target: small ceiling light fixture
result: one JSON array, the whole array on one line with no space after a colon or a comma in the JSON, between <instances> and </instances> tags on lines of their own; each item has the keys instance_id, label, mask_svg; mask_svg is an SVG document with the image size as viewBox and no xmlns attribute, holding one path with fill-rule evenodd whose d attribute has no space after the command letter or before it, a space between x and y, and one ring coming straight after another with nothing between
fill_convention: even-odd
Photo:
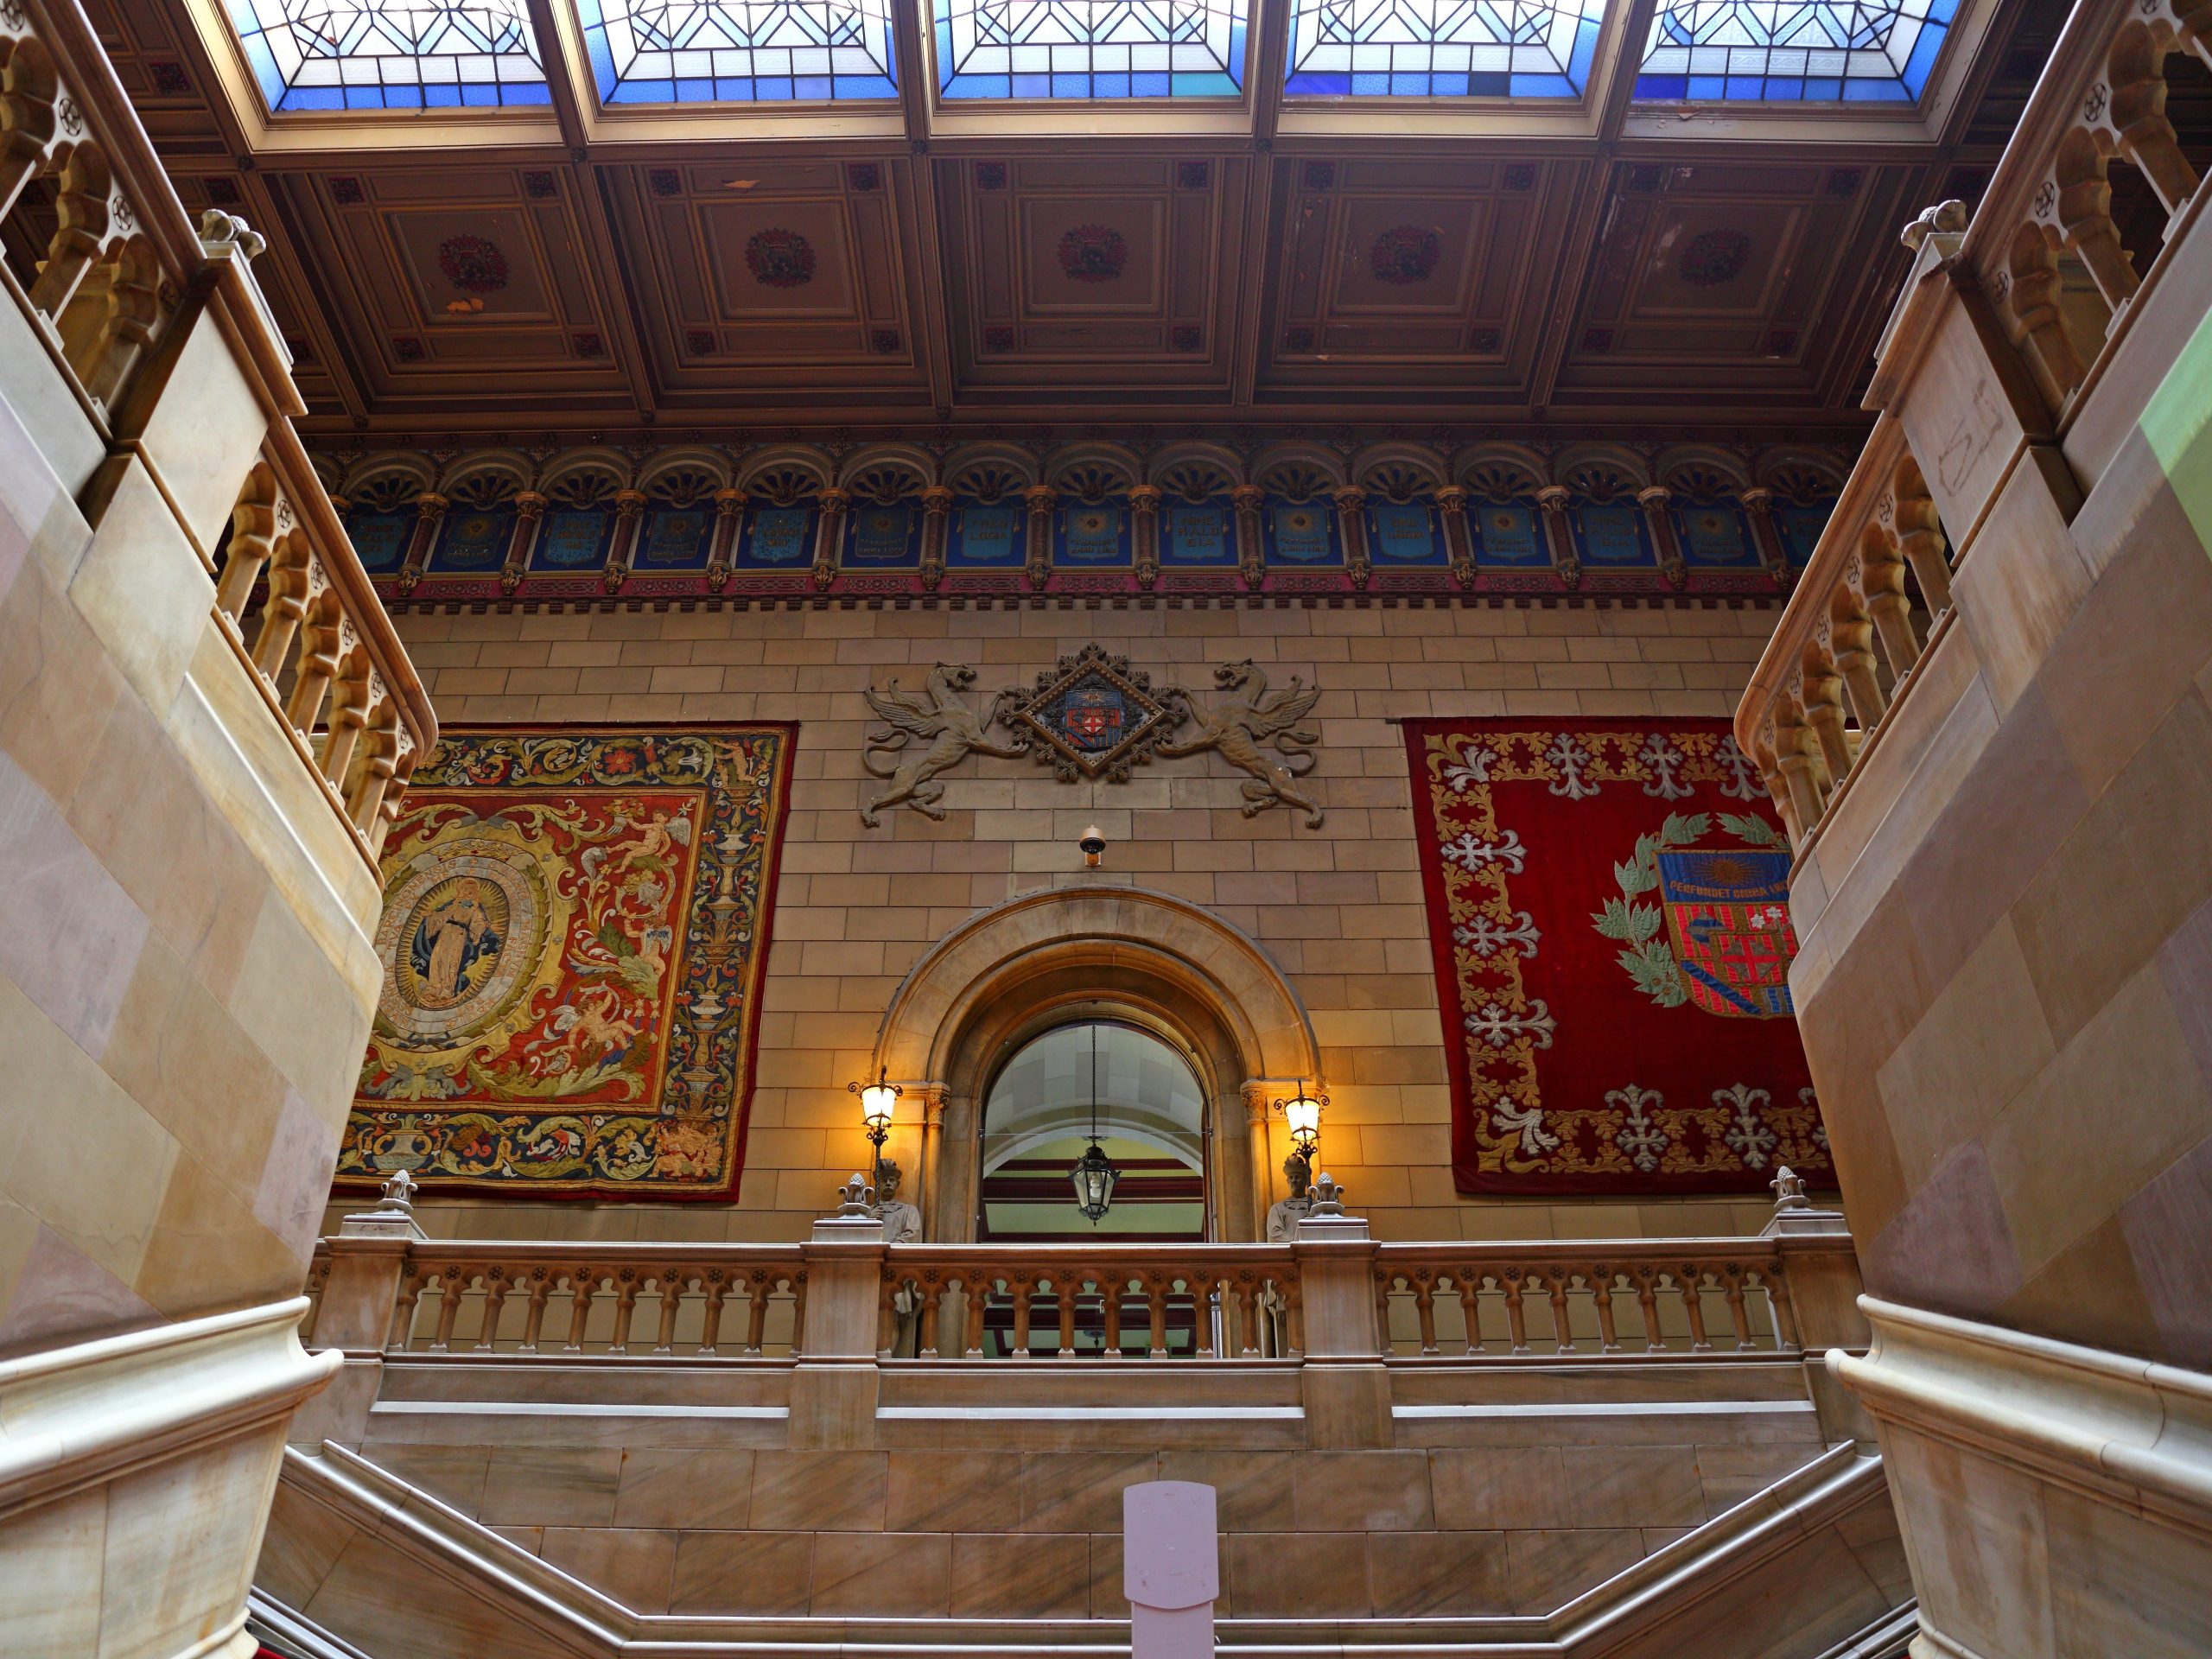
<instances>
[{"instance_id":1,"label":"small ceiling light fixture","mask_svg":"<svg viewBox=\"0 0 2212 1659\"><path fill-rule=\"evenodd\" d=\"M855 1082L849 1084L848 1090L860 1099L863 1126L874 1150L872 1176L880 1179L882 1170L882 1148L887 1141L896 1103L904 1090L899 1086L887 1084L887 1068L880 1067L879 1079L872 1084Z\"/></svg>"},{"instance_id":2,"label":"small ceiling light fixture","mask_svg":"<svg viewBox=\"0 0 2212 1659\"><path fill-rule=\"evenodd\" d=\"M1320 1119L1328 1103L1328 1096L1318 1089L1309 1093L1302 1078L1294 1096L1272 1102L1273 1108L1282 1115L1292 1141L1300 1156L1311 1162L1318 1143Z\"/></svg>"},{"instance_id":3,"label":"small ceiling light fixture","mask_svg":"<svg viewBox=\"0 0 2212 1659\"><path fill-rule=\"evenodd\" d=\"M1090 1122L1090 1145L1070 1171L1079 1211L1096 1225L1110 1209L1112 1193L1121 1174L1100 1145L1097 1127L1097 1026L1095 1021L1090 1027L1091 1059Z\"/></svg>"}]
</instances>

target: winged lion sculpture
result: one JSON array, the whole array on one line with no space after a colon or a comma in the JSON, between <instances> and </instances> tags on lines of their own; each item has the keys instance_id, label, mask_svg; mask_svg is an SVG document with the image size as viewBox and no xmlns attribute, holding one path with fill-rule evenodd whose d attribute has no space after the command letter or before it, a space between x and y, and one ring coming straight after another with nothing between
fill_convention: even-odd
<instances>
[{"instance_id":1,"label":"winged lion sculpture","mask_svg":"<svg viewBox=\"0 0 2212 1659\"><path fill-rule=\"evenodd\" d=\"M976 671L965 665L939 663L930 671L922 691L902 691L895 677L881 693L871 689L863 693L869 705L887 724L887 729L869 733L864 740L863 765L872 776L888 781L891 786L866 803L860 814L866 826L878 828L881 809L903 805L939 822L948 815L938 804L946 786L935 779L973 753L1009 759L1027 753L1026 742L1001 747L984 735L1013 692L1001 692L986 716L969 709L960 695L976 681ZM899 753L918 741L927 746L918 754L887 770L877 760Z\"/></svg>"},{"instance_id":2,"label":"winged lion sculpture","mask_svg":"<svg viewBox=\"0 0 2212 1659\"><path fill-rule=\"evenodd\" d=\"M1287 687L1269 693L1266 674L1248 659L1215 669L1216 687L1231 695L1206 710L1182 687L1164 688L1164 696L1179 701L1198 728L1188 741L1159 746L1157 754L1170 758L1215 750L1230 765L1251 775L1242 786L1247 818L1281 804L1305 810L1306 828L1319 828L1323 810L1299 785L1315 761L1311 747L1319 741L1319 732L1298 729L1297 723L1311 712L1321 696L1320 687L1306 687L1294 676ZM1279 760L1264 752L1269 743L1283 758Z\"/></svg>"}]
</instances>

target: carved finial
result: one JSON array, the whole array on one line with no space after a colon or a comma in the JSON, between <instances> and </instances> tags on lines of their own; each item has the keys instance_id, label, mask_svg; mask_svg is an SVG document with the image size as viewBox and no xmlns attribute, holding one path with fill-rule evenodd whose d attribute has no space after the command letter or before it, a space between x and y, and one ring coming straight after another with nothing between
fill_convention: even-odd
<instances>
[{"instance_id":1,"label":"carved finial","mask_svg":"<svg viewBox=\"0 0 2212 1659\"><path fill-rule=\"evenodd\" d=\"M1807 1195L1804 1180L1786 1166L1778 1166L1777 1176L1770 1185L1776 1196L1777 1212L1809 1209L1812 1205Z\"/></svg>"},{"instance_id":2,"label":"carved finial","mask_svg":"<svg viewBox=\"0 0 2212 1659\"><path fill-rule=\"evenodd\" d=\"M1952 199L1926 209L1901 232L1901 241L1916 253L1931 233L1957 234L1965 232L1969 223L1969 211L1962 201Z\"/></svg>"},{"instance_id":3,"label":"carved finial","mask_svg":"<svg viewBox=\"0 0 2212 1659\"><path fill-rule=\"evenodd\" d=\"M840 1217L865 1220L874 1219L874 1190L857 1171L838 1191L840 1204L836 1214Z\"/></svg>"},{"instance_id":4,"label":"carved finial","mask_svg":"<svg viewBox=\"0 0 2212 1659\"><path fill-rule=\"evenodd\" d=\"M1313 1202L1308 1216L1316 1218L1345 1216L1344 1199L1346 1189L1336 1183L1332 1177L1324 1172L1313 1180L1311 1189Z\"/></svg>"},{"instance_id":5,"label":"carved finial","mask_svg":"<svg viewBox=\"0 0 2212 1659\"><path fill-rule=\"evenodd\" d=\"M411 1213L411 1199L420 1185L409 1171L404 1167L393 1171L384 1183L381 1194L382 1206L404 1213Z\"/></svg>"},{"instance_id":6,"label":"carved finial","mask_svg":"<svg viewBox=\"0 0 2212 1659\"><path fill-rule=\"evenodd\" d=\"M266 249L265 239L250 227L245 219L216 208L209 208L203 213L200 235L204 245L235 245L247 260L255 258Z\"/></svg>"}]
</instances>

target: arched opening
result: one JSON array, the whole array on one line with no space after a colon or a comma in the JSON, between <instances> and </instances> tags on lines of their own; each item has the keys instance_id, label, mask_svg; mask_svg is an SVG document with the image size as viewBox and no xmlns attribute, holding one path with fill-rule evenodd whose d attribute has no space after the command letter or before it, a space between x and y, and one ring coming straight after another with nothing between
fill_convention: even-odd
<instances>
[{"instance_id":1,"label":"arched opening","mask_svg":"<svg viewBox=\"0 0 2212 1659\"><path fill-rule=\"evenodd\" d=\"M1192 1060L1162 1036L1127 1021L1091 1016L1052 1027L1022 1043L997 1070L986 1096L979 1135L978 1238L1034 1242L1203 1240L1209 1236L1206 1095ZM1114 1173L1103 1214L1085 1214L1072 1173L1092 1144L1097 1145Z\"/></svg>"}]
</instances>

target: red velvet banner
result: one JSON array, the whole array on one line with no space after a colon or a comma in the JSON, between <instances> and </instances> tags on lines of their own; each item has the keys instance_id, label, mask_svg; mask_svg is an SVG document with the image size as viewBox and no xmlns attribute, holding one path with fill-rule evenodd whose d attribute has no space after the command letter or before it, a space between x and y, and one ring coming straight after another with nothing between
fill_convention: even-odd
<instances>
[{"instance_id":1,"label":"red velvet banner","mask_svg":"<svg viewBox=\"0 0 2212 1659\"><path fill-rule=\"evenodd\" d=\"M1789 845L1757 773L1720 719L1408 719L1405 723L1414 812L1454 1103L1454 1176L1459 1192L1526 1196L1743 1192L1765 1188L1783 1164L1819 1185L1834 1183L1828 1149L1789 1001L1786 974L1796 945L1788 912Z\"/></svg>"}]
</instances>

